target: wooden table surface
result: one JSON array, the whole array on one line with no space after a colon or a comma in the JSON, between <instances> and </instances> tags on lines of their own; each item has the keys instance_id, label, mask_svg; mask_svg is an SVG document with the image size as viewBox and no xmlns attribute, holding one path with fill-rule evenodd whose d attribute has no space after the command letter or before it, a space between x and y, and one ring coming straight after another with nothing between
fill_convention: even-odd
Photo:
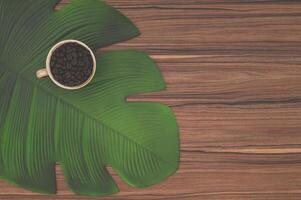
<instances>
[{"instance_id":1,"label":"wooden table surface","mask_svg":"<svg viewBox=\"0 0 301 200\"><path fill-rule=\"evenodd\" d=\"M167 91L129 98L133 101L157 101L169 105L176 113L180 128L181 140L181 163L180 170L165 182L146 189L134 189L121 182L116 173L114 176L123 192L109 198L93 198L74 196L64 184L62 174L58 166L58 196L45 196L29 192L15 187L3 181L0 182L0 199L120 199L124 200L141 199L169 199L236 200L241 199L264 200L282 200L301 199L301 26L301 1L276 0L110 0L107 2L121 11L134 21L143 33L140 37L122 44L115 45L105 50L133 48L148 52L158 63L168 85Z\"/></svg>"}]
</instances>

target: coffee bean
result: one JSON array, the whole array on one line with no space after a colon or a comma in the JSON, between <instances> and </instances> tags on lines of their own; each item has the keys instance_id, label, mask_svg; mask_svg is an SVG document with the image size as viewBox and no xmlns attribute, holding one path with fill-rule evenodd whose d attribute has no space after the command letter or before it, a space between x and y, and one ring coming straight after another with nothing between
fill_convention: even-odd
<instances>
[{"instance_id":1,"label":"coffee bean","mask_svg":"<svg viewBox=\"0 0 301 200\"><path fill-rule=\"evenodd\" d=\"M59 69L56 68L52 69L52 73L55 74L59 73L58 72L58 70Z\"/></svg>"},{"instance_id":2,"label":"coffee bean","mask_svg":"<svg viewBox=\"0 0 301 200\"><path fill-rule=\"evenodd\" d=\"M67 55L67 60L70 61L72 61L72 55L70 54Z\"/></svg>"},{"instance_id":3,"label":"coffee bean","mask_svg":"<svg viewBox=\"0 0 301 200\"><path fill-rule=\"evenodd\" d=\"M77 57L77 53L73 52L72 53L72 57L76 58Z\"/></svg>"},{"instance_id":4,"label":"coffee bean","mask_svg":"<svg viewBox=\"0 0 301 200\"><path fill-rule=\"evenodd\" d=\"M71 77L71 73L70 72L66 72L64 75L65 80L66 79L69 79Z\"/></svg>"}]
</instances>

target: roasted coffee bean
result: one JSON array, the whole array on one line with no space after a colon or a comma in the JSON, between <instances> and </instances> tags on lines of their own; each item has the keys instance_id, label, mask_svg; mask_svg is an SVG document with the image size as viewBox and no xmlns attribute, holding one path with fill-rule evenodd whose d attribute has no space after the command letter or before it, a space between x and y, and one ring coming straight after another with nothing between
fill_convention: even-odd
<instances>
[{"instance_id":1,"label":"roasted coffee bean","mask_svg":"<svg viewBox=\"0 0 301 200\"><path fill-rule=\"evenodd\" d=\"M56 68L52 70L53 74L57 74L58 72L58 68L57 70Z\"/></svg>"},{"instance_id":2,"label":"roasted coffee bean","mask_svg":"<svg viewBox=\"0 0 301 200\"><path fill-rule=\"evenodd\" d=\"M75 59L71 61L71 63L73 66L77 65L77 60Z\"/></svg>"},{"instance_id":3,"label":"roasted coffee bean","mask_svg":"<svg viewBox=\"0 0 301 200\"><path fill-rule=\"evenodd\" d=\"M87 49L80 45L76 43L66 43L54 51L51 58L50 63L51 74L52 73L55 80L62 84L66 86L72 87L81 85L88 80L91 75L93 71L93 59L90 53Z\"/></svg>"}]
</instances>

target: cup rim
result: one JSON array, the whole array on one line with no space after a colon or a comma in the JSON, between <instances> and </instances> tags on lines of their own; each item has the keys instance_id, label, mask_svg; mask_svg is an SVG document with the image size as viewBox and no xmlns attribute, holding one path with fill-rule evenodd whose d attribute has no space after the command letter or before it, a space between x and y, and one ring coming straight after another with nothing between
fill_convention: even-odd
<instances>
[{"instance_id":1,"label":"cup rim","mask_svg":"<svg viewBox=\"0 0 301 200\"><path fill-rule=\"evenodd\" d=\"M77 90L82 88L89 84L92 80L93 79L96 72L96 59L94 54L90 47L84 43L78 40L70 39L66 40L64 40L54 45L49 52L47 56L46 63L46 69L49 76L52 81L58 86L65 89L70 90ZM64 85L57 81L54 77L52 73L50 67L51 69L50 64L51 58L55 50L56 50L63 45L68 43L76 43L82 46L87 49L90 53L92 57L93 61L93 70L91 76L85 82L80 85L76 86L73 87Z\"/></svg>"}]
</instances>

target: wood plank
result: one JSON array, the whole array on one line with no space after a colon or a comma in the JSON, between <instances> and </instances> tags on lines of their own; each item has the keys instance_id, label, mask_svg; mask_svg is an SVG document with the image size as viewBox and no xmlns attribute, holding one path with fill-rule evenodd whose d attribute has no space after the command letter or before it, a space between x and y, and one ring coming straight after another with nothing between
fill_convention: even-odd
<instances>
[{"instance_id":1,"label":"wood plank","mask_svg":"<svg viewBox=\"0 0 301 200\"><path fill-rule=\"evenodd\" d=\"M181 132L181 169L166 181L150 188L142 189L131 188L119 179L118 175L112 172L122 191L118 195L101 199L220 199L237 200L241 199L264 200L300 199L301 191L301 86L301 59L300 55L301 51L301 1L268 0L187 0L183 1L177 0L111 0L107 2L127 15L140 28L142 35L138 38L100 50L99 52L132 48L147 52L157 61L167 83L167 91L140 95L129 98L129 101L154 101L164 103L172 107L176 114ZM45 196L14 187L0 180L0 199L100 199L76 196L70 192L63 182L63 176L58 166L57 174L58 186L58 196ZM69 2L64 1L59 7L63 6Z\"/></svg>"}]
</instances>

